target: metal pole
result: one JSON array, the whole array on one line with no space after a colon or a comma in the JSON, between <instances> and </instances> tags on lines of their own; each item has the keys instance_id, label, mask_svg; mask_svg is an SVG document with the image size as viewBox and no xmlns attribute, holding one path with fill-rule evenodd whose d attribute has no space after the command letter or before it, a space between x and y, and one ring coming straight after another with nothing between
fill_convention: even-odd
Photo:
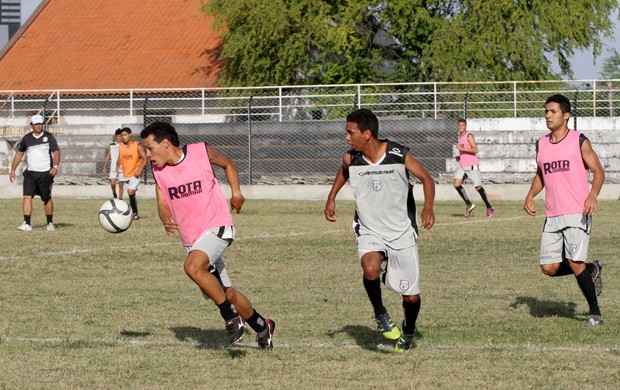
<instances>
[{"instance_id":1,"label":"metal pole","mask_svg":"<svg viewBox=\"0 0 620 390\"><path fill-rule=\"evenodd\" d=\"M577 112L578 100L578 89L575 90L574 99L573 109L574 117L573 115L574 121L574 130L577 130L577 120L578 116Z\"/></svg>"},{"instance_id":2,"label":"metal pole","mask_svg":"<svg viewBox=\"0 0 620 390\"><path fill-rule=\"evenodd\" d=\"M143 128L147 126L147 110L148 98L147 96L144 100L143 111ZM143 171L143 181L146 186L147 183L147 171L145 168Z\"/></svg>"},{"instance_id":3,"label":"metal pole","mask_svg":"<svg viewBox=\"0 0 620 390\"><path fill-rule=\"evenodd\" d=\"M248 185L252 185L252 154L251 156L252 148L252 117L251 112L252 114L252 108L253 96L250 95L248 105L248 138Z\"/></svg>"},{"instance_id":4,"label":"metal pole","mask_svg":"<svg viewBox=\"0 0 620 390\"><path fill-rule=\"evenodd\" d=\"M463 114L463 119L467 119L467 111L468 101L469 93L468 91L465 95L464 103Z\"/></svg>"}]
</instances>

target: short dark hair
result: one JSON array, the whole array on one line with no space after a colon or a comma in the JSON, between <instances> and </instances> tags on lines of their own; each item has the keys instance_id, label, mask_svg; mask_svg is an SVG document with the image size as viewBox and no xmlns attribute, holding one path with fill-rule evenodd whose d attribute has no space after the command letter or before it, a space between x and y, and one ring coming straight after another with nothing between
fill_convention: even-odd
<instances>
[{"instance_id":1,"label":"short dark hair","mask_svg":"<svg viewBox=\"0 0 620 390\"><path fill-rule=\"evenodd\" d=\"M170 124L166 122L154 122L141 130L140 137L144 139L152 135L155 142L160 143L166 138L170 143L176 147L180 146L178 135L174 127Z\"/></svg>"},{"instance_id":2,"label":"short dark hair","mask_svg":"<svg viewBox=\"0 0 620 390\"><path fill-rule=\"evenodd\" d=\"M118 128L115 132L115 136L117 136L121 134L122 133L122 129L120 128Z\"/></svg>"},{"instance_id":3,"label":"short dark hair","mask_svg":"<svg viewBox=\"0 0 620 390\"><path fill-rule=\"evenodd\" d=\"M371 110L367 109L358 109L347 115L346 120L348 122L352 122L357 124L361 132L366 130L370 130L373 137L378 138L379 127L378 120L376 116Z\"/></svg>"},{"instance_id":4,"label":"short dark hair","mask_svg":"<svg viewBox=\"0 0 620 390\"><path fill-rule=\"evenodd\" d=\"M457 124L459 123L463 123L467 124L467 120L463 118L458 118L457 123Z\"/></svg>"},{"instance_id":5,"label":"short dark hair","mask_svg":"<svg viewBox=\"0 0 620 390\"><path fill-rule=\"evenodd\" d=\"M122 127L124 128L120 129L122 134L122 132L126 132L130 134L132 133L132 132L131 128L127 127Z\"/></svg>"},{"instance_id":6,"label":"short dark hair","mask_svg":"<svg viewBox=\"0 0 620 390\"><path fill-rule=\"evenodd\" d=\"M546 99L545 106L549 103L558 103L562 112L563 113L567 113L565 112L571 113L571 106L570 101L566 96L559 94L555 94Z\"/></svg>"}]
</instances>

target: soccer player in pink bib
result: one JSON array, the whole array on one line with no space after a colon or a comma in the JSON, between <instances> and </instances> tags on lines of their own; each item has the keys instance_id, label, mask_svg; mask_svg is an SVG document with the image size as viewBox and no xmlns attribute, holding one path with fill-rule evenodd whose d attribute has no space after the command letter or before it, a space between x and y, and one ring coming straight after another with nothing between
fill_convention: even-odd
<instances>
[{"instance_id":1,"label":"soccer player in pink bib","mask_svg":"<svg viewBox=\"0 0 620 390\"><path fill-rule=\"evenodd\" d=\"M159 216L168 234L179 234L187 254L184 266L185 272L200 288L204 297L212 300L217 305L224 320L231 344L237 343L244 334L246 322L257 334L256 340L260 349L273 349L272 337L276 326L274 321L260 315L242 293L232 287L222 256L226 248L234 241L235 231L232 216L223 192L213 171L213 165L223 169L232 192L230 206L239 213L244 202L240 187L237 169L233 161L207 144L201 142L181 147L177 132L171 124L156 121L141 131L142 142L151 165L156 184L156 193Z\"/></svg>"},{"instance_id":2,"label":"soccer player in pink bib","mask_svg":"<svg viewBox=\"0 0 620 390\"><path fill-rule=\"evenodd\" d=\"M550 133L540 138L536 143L536 153L537 171L525 200L524 209L529 215L536 216L534 197L545 188L545 221L542 234L540 252L540 263L543 274L555 277L574 274L578 284L589 305L589 313L588 326L598 326L603 324L597 296L602 292L601 262L597 260L591 263L586 262L588 254L590 233L592 224L592 214L598 210L597 197L604 182L604 172L598 157L587 138L578 131L570 130L567 126L570 117L571 107L569 99L562 95L553 95L545 101L545 120ZM589 170L593 175L591 189L588 183Z\"/></svg>"},{"instance_id":3,"label":"soccer player in pink bib","mask_svg":"<svg viewBox=\"0 0 620 390\"><path fill-rule=\"evenodd\" d=\"M454 177L453 186L466 204L466 210L464 215L467 219L477 206L471 202L462 185L465 179L469 178L484 202L487 209L487 217L491 218L494 214L494 210L481 183L479 167L479 161L477 156L478 148L472 133L467 130L467 123L465 119L460 118L457 122L457 128L459 133L456 148L459 152L458 160L459 166L455 172Z\"/></svg>"}]
</instances>

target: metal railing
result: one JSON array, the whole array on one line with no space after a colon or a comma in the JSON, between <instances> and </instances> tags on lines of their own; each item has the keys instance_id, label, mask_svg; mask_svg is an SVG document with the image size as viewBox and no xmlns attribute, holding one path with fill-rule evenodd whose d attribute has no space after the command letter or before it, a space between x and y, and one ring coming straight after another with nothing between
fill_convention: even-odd
<instances>
[{"instance_id":1,"label":"metal railing","mask_svg":"<svg viewBox=\"0 0 620 390\"><path fill-rule=\"evenodd\" d=\"M381 117L444 119L463 116L480 118L539 117L545 98L554 93L562 93L571 99L576 107L575 115L593 117L610 117L620 115L620 79L613 80L533 81L451 83L415 83L289 86L235 88L81 90L0 91L0 126L13 118L26 117L35 113L44 113L48 121L60 124L69 116L109 117L128 116L176 117L184 119L218 122L247 121L249 103L252 98L251 116L252 120L277 122L342 119L352 108L368 107Z\"/></svg>"}]
</instances>

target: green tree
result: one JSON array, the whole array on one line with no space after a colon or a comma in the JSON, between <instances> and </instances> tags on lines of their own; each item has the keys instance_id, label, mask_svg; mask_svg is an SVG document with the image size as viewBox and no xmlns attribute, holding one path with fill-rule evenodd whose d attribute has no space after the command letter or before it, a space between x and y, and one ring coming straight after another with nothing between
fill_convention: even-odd
<instances>
[{"instance_id":1,"label":"green tree","mask_svg":"<svg viewBox=\"0 0 620 390\"><path fill-rule=\"evenodd\" d=\"M603 64L603 68L600 74L602 78L609 79L620 79L620 55L615 48L609 51L613 54L605 60Z\"/></svg>"},{"instance_id":2,"label":"green tree","mask_svg":"<svg viewBox=\"0 0 620 390\"><path fill-rule=\"evenodd\" d=\"M203 13L215 16L216 28L222 29L223 43L220 51L211 54L221 65L221 84L231 86L266 85L428 81L490 81L551 79L562 75L573 76L569 59L575 50L591 48L595 56L600 55L602 38L611 35L613 25L610 20L611 13L620 8L616 0L565 0L554 2L543 0L370 0L202 0L199 7ZM560 75L552 73L550 56L558 60Z\"/></svg>"}]
</instances>

